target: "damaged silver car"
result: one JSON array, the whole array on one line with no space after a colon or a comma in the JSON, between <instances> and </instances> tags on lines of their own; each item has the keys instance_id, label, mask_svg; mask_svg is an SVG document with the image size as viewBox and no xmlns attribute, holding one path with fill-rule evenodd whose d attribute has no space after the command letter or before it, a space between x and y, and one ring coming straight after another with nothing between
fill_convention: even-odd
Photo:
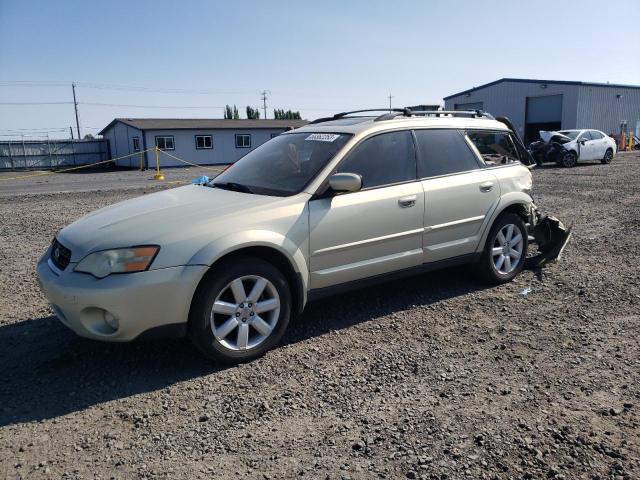
<instances>
[{"instance_id":1,"label":"damaged silver car","mask_svg":"<svg viewBox=\"0 0 640 480\"><path fill-rule=\"evenodd\" d=\"M492 284L510 282L530 261L535 268L558 257L570 234L557 219L539 214L531 195L533 161L508 120L475 111L459 112L396 110L343 112L280 135L252 151L210 182L166 190L103 208L62 229L36 266L41 286L60 320L79 335L103 341L126 341L158 334L187 335L206 356L228 363L244 362L259 356L279 343L292 316L301 312L310 300L388 279L453 265L468 264ZM527 261L530 241L538 244L538 254Z\"/></svg>"}]
</instances>

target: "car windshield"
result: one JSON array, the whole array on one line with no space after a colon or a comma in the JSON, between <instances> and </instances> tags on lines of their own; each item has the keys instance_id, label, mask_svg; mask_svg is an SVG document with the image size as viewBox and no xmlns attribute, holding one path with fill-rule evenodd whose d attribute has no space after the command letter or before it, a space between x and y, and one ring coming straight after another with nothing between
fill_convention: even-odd
<instances>
[{"instance_id":1,"label":"car windshield","mask_svg":"<svg viewBox=\"0 0 640 480\"><path fill-rule=\"evenodd\" d=\"M568 137L572 140L575 140L580 133L580 131L559 131L558 133L562 134Z\"/></svg>"},{"instance_id":2,"label":"car windshield","mask_svg":"<svg viewBox=\"0 0 640 480\"><path fill-rule=\"evenodd\" d=\"M274 138L247 154L210 182L209 186L263 195L286 196L299 193L346 143L352 135L346 134L322 133L287 133Z\"/></svg>"}]
</instances>

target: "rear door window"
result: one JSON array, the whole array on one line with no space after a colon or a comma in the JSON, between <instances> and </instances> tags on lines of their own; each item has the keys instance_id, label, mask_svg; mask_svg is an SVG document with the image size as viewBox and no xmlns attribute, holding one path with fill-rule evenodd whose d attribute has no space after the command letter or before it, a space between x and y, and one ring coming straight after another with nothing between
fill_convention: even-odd
<instances>
[{"instance_id":1,"label":"rear door window","mask_svg":"<svg viewBox=\"0 0 640 480\"><path fill-rule=\"evenodd\" d=\"M486 164L490 166L509 163L520 160L519 154L514 141L510 134L506 132L474 131L468 131L467 135L479 152Z\"/></svg>"},{"instance_id":2,"label":"rear door window","mask_svg":"<svg viewBox=\"0 0 640 480\"><path fill-rule=\"evenodd\" d=\"M582 133L583 134L579 137L579 141L580 140L590 141L592 138L589 131L586 131Z\"/></svg>"},{"instance_id":3,"label":"rear door window","mask_svg":"<svg viewBox=\"0 0 640 480\"><path fill-rule=\"evenodd\" d=\"M418 149L418 178L425 178L474 170L480 168L477 158L466 142L461 132L453 129L425 129L415 131Z\"/></svg>"},{"instance_id":4,"label":"rear door window","mask_svg":"<svg viewBox=\"0 0 640 480\"><path fill-rule=\"evenodd\" d=\"M591 138L594 140L598 140L603 138L603 136L600 132L596 131L590 131Z\"/></svg>"},{"instance_id":5,"label":"rear door window","mask_svg":"<svg viewBox=\"0 0 640 480\"><path fill-rule=\"evenodd\" d=\"M416 159L414 146L410 131L401 131L380 134L365 140L355 148L339 166L336 172L353 173L361 175L363 188L367 188L399 183L416 179Z\"/></svg>"}]
</instances>

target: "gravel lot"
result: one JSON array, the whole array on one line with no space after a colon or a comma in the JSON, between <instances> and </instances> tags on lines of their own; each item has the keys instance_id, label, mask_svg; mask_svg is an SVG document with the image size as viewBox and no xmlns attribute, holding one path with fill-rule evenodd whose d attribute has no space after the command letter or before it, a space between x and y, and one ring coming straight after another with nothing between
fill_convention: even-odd
<instances>
[{"instance_id":1,"label":"gravel lot","mask_svg":"<svg viewBox=\"0 0 640 480\"><path fill-rule=\"evenodd\" d=\"M611 165L590 164L571 169L545 168L534 171L536 204L574 226L574 236L561 261L539 273L525 272L512 284L490 288L471 279L465 269L446 270L314 303L291 327L281 347L256 362L225 369L207 362L184 340L111 345L79 339L54 318L37 286L33 266L58 229L96 208L174 184L153 182L149 172L60 175L26 187L5 183L0 190L0 473L8 478L413 478L485 478L628 479L640 477L640 154L620 154ZM195 171L174 170L175 181L193 177ZM122 188L107 178L126 178Z\"/></svg>"}]
</instances>

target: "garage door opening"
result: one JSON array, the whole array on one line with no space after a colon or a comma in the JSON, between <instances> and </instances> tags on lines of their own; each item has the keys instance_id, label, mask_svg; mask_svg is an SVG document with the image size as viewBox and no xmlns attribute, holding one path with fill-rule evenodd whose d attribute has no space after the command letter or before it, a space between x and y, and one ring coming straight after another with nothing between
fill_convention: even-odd
<instances>
[{"instance_id":1,"label":"garage door opening","mask_svg":"<svg viewBox=\"0 0 640 480\"><path fill-rule=\"evenodd\" d=\"M558 130L562 128L561 122L562 118L562 107L563 95L548 95L550 96L527 97L526 102L525 142L527 145L532 142L539 139L539 130L551 131Z\"/></svg>"}]
</instances>

